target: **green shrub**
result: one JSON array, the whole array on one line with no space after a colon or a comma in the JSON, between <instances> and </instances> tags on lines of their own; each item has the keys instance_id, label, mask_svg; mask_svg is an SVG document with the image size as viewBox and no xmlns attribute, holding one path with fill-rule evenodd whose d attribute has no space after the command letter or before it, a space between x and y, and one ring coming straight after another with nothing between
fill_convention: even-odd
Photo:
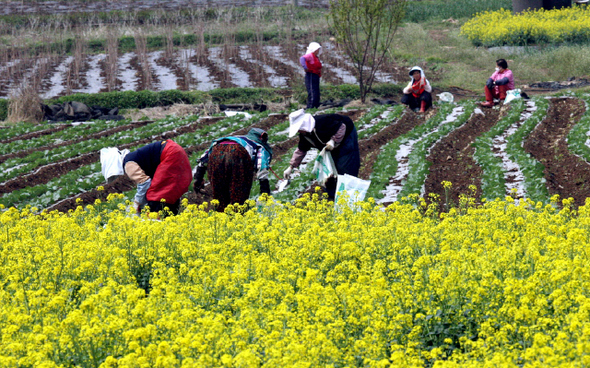
<instances>
[{"instance_id":1,"label":"green shrub","mask_svg":"<svg viewBox=\"0 0 590 368\"><path fill-rule=\"evenodd\" d=\"M62 103L70 101L78 101L90 106L96 105L109 108L119 107L120 108L144 108L160 106L167 106L176 103L198 104L207 101L209 98L207 94L202 92L194 91L187 92L175 90L157 92L145 90L136 92L134 91L112 92L93 94L74 94L47 101L48 104Z\"/></svg>"}]
</instances>

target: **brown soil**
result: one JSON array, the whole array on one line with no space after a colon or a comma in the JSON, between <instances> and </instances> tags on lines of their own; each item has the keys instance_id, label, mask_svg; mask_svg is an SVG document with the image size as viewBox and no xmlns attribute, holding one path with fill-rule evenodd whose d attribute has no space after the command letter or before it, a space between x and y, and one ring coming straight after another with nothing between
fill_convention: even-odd
<instances>
[{"instance_id":1,"label":"brown soil","mask_svg":"<svg viewBox=\"0 0 590 368\"><path fill-rule=\"evenodd\" d=\"M84 135L82 132L80 138L62 142L62 143L39 147L12 153L0 156L0 163L2 163L9 159L14 158L20 158L25 157L34 152L54 149L59 147L66 146L80 142L92 139L97 139L111 135L122 131L134 129L148 124L149 123L153 123L153 121L143 121L133 122L129 124L116 127L92 134L88 135Z\"/></svg>"},{"instance_id":2,"label":"brown soil","mask_svg":"<svg viewBox=\"0 0 590 368\"><path fill-rule=\"evenodd\" d=\"M377 133L363 140L359 141L359 148L361 160L361 167L359 173L359 178L366 180L370 178L375 163L380 152L380 147L397 138L402 135L407 133L416 127L424 123L426 120L425 116L416 113L408 109L397 122L383 129Z\"/></svg>"},{"instance_id":3,"label":"brown soil","mask_svg":"<svg viewBox=\"0 0 590 368\"><path fill-rule=\"evenodd\" d=\"M481 195L481 185L482 169L476 162L473 156L475 149L472 144L477 137L492 128L498 121L500 114L498 110L490 109L484 111L485 115L475 114L461 127L454 130L447 136L433 146L427 159L431 164L425 183L425 197L432 193L440 195L441 205L446 206L445 197L445 191L442 185L443 180L453 183L449 195L450 203L458 204L459 194L470 194L469 185L475 185L477 189L476 195L478 199Z\"/></svg>"},{"instance_id":4,"label":"brown soil","mask_svg":"<svg viewBox=\"0 0 590 368\"><path fill-rule=\"evenodd\" d=\"M98 151L93 152L81 155L72 159L67 159L37 168L34 172L11 179L0 185L0 193L8 193L23 188L47 183L54 178L81 167L98 161L101 157ZM174 130L162 133L160 139L171 139L179 135L192 132L205 126L213 124L224 117L218 117L220 118L200 119L196 122ZM130 143L121 145L117 148L122 149L130 148L138 145L150 143L155 139L151 138L146 138Z\"/></svg>"},{"instance_id":5,"label":"brown soil","mask_svg":"<svg viewBox=\"0 0 590 368\"><path fill-rule=\"evenodd\" d=\"M551 195L558 194L563 198L573 198L577 206L584 205L586 198L590 197L590 164L586 161L570 152L566 139L571 129L585 112L585 106L580 100L567 98L557 98L552 100L547 116L537 127L524 143L524 149L545 166L544 172L548 188Z\"/></svg>"}]
</instances>

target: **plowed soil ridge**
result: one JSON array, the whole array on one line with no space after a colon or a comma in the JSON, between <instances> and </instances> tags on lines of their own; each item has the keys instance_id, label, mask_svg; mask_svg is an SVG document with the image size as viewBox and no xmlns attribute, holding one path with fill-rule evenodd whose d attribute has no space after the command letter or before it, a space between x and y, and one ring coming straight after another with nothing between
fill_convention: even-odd
<instances>
[{"instance_id":1,"label":"plowed soil ridge","mask_svg":"<svg viewBox=\"0 0 590 368\"><path fill-rule=\"evenodd\" d=\"M99 139L122 131L131 130L155 122L147 120L143 121L133 122L129 124L116 127L92 134L83 136L77 139L66 141L56 144L33 148L12 153L0 156L0 163L2 163L9 159L25 157L34 152L53 149L74 144L91 139Z\"/></svg>"},{"instance_id":2,"label":"plowed soil ridge","mask_svg":"<svg viewBox=\"0 0 590 368\"><path fill-rule=\"evenodd\" d=\"M11 192L20 189L47 183L54 178L87 165L97 162L100 158L100 153L97 151L71 158L37 168L36 170L29 174L17 177L0 184L0 193L2 194ZM176 129L172 131L163 132L159 138L163 140L167 139L171 139L179 135L189 133L195 131L200 128L213 124L225 118L223 117L217 117L208 119L200 119L196 122ZM131 143L119 145L118 149L125 149L144 144L151 143L155 138L149 137Z\"/></svg>"},{"instance_id":3,"label":"plowed soil ridge","mask_svg":"<svg viewBox=\"0 0 590 368\"><path fill-rule=\"evenodd\" d=\"M442 139L433 146L427 159L431 164L424 186L426 198L430 193L439 194L442 205L448 205L445 201L445 191L442 184L444 180L452 183L449 199L451 203L458 204L459 194L469 194L469 185L475 185L477 189L476 197L481 197L481 180L483 171L474 158L475 149L472 144L478 136L488 131L498 122L500 113L497 109L485 109L483 115L474 113L466 123Z\"/></svg>"},{"instance_id":4,"label":"plowed soil ridge","mask_svg":"<svg viewBox=\"0 0 590 368\"><path fill-rule=\"evenodd\" d=\"M590 164L583 159L569 151L567 140L567 136L572 128L585 112L585 107L583 102L577 99L565 98L557 98L552 100L546 117L535 129L524 143L524 149L545 166L544 173L548 189L551 195L557 194L564 198L573 198L577 206L584 205L585 199L590 197Z\"/></svg>"}]
</instances>

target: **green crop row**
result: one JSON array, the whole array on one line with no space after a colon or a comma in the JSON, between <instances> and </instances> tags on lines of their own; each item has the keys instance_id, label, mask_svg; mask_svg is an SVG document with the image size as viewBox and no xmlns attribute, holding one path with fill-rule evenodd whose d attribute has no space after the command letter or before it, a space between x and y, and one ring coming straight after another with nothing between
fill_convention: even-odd
<instances>
[{"instance_id":1,"label":"green crop row","mask_svg":"<svg viewBox=\"0 0 590 368\"><path fill-rule=\"evenodd\" d=\"M25 188L6 194L0 198L0 203L7 207L27 204L41 208L45 208L59 201L77 194L94 188L103 183L104 179L101 174L100 161L78 168L52 180L45 184ZM232 132L252 124L267 116L267 112L255 115L251 120L246 120L239 116L230 117L222 120L213 125L205 126L193 132L182 134L172 139L182 147L188 147L201 144L214 139L223 131ZM155 123L155 127L160 127L158 133L163 133L167 130L165 125L169 118ZM190 156L193 167L200 155L194 154ZM131 151L142 147L138 145L130 148Z\"/></svg>"},{"instance_id":2,"label":"green crop row","mask_svg":"<svg viewBox=\"0 0 590 368\"><path fill-rule=\"evenodd\" d=\"M386 187L391 177L396 175L398 167L398 163L395 157L401 145L409 141L417 139L438 127L451 112L455 106L451 104L443 104L439 109L436 115L431 118L425 123L418 126L409 132L391 141L382 147L373 168L371 176L371 184L367 193L367 198L372 197L378 199L383 198L383 191Z\"/></svg>"},{"instance_id":3,"label":"green crop row","mask_svg":"<svg viewBox=\"0 0 590 368\"><path fill-rule=\"evenodd\" d=\"M544 98L541 97L532 99L538 108L529 119L528 118L515 133L509 137L507 147L507 152L510 158L514 160L519 166L525 178L524 184L526 192L529 198L536 202L540 201L546 203L549 201L549 194L544 176L544 165L542 164L524 150L523 143L526 139L547 114L549 106L549 101Z\"/></svg>"},{"instance_id":4,"label":"green crop row","mask_svg":"<svg viewBox=\"0 0 590 368\"><path fill-rule=\"evenodd\" d=\"M30 139L23 139L14 141L6 145L0 146L0 155L47 146L64 142L70 140L81 138L113 128L129 124L130 120L112 121L97 120L90 124L82 124L76 125L64 130Z\"/></svg>"},{"instance_id":5,"label":"green crop row","mask_svg":"<svg viewBox=\"0 0 590 368\"><path fill-rule=\"evenodd\" d=\"M567 141L569 147L572 152L590 162L590 148L587 144L590 138L588 134L590 131L590 98L587 94L576 96L585 102L586 107L586 111L577 124L573 127L568 135Z\"/></svg>"},{"instance_id":6,"label":"green crop row","mask_svg":"<svg viewBox=\"0 0 590 368\"><path fill-rule=\"evenodd\" d=\"M500 135L512 125L521 119L521 114L525 108L525 104L523 100L519 99L511 103L509 113L487 132L475 139L474 146L476 149L474 156L477 162L483 171L482 178L482 197L488 199L503 199L506 195L506 184L501 159L493 154L492 148L494 138Z\"/></svg>"},{"instance_id":7,"label":"green crop row","mask_svg":"<svg viewBox=\"0 0 590 368\"><path fill-rule=\"evenodd\" d=\"M164 119L164 124L162 121L154 123L135 129L131 135L128 131L119 132L115 134L97 139L93 139L66 146L60 147L50 150L34 152L25 157L9 159L0 165L0 180L5 181L26 173L40 166L71 158L83 154L99 150L104 147L115 146L127 143L131 143L137 140L153 137L156 140L163 128L170 130L189 124L197 118L192 116L180 119L174 118Z\"/></svg>"},{"instance_id":8,"label":"green crop row","mask_svg":"<svg viewBox=\"0 0 590 368\"><path fill-rule=\"evenodd\" d=\"M440 125L436 131L427 135L416 144L409 156L409 171L407 179L400 193L400 197L420 192L424 184L430 168L431 162L427 160L428 150L439 140L465 123L469 119L475 108L476 102L472 100L468 100L460 103L464 106L464 112L453 121Z\"/></svg>"}]
</instances>

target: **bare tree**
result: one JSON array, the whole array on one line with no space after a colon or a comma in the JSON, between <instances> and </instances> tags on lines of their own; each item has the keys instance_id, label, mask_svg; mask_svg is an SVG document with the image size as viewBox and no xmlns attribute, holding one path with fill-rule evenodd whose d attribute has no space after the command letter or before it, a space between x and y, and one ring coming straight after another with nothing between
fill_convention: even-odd
<instances>
[{"instance_id":1,"label":"bare tree","mask_svg":"<svg viewBox=\"0 0 590 368\"><path fill-rule=\"evenodd\" d=\"M367 92L371 89L374 82L376 73L384 61L386 53L391 45L399 24L405 15L407 0L330 0L330 10L327 16L329 25L336 37L339 46L351 60L357 72L362 103L365 102Z\"/></svg>"}]
</instances>

